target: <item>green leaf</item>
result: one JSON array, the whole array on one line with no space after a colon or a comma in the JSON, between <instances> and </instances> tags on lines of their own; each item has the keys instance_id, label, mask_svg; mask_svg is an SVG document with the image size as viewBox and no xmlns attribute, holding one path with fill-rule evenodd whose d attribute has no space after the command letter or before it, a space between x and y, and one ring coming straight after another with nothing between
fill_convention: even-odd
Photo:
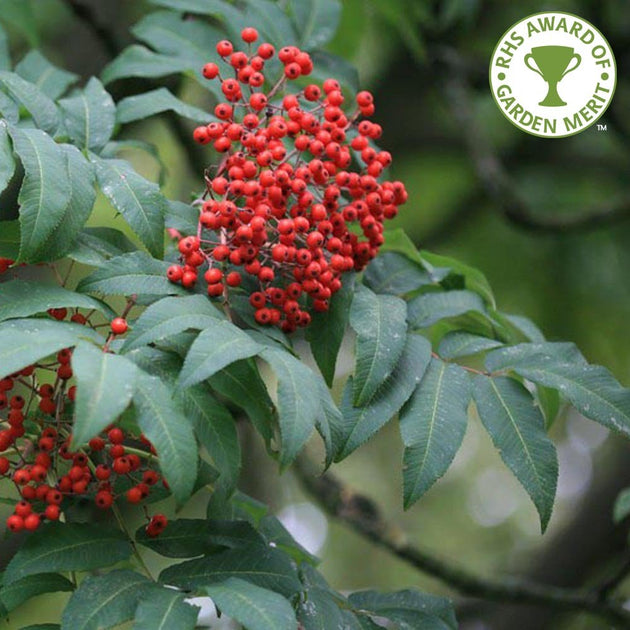
<instances>
[{"instance_id":1,"label":"green leaf","mask_svg":"<svg viewBox=\"0 0 630 630\"><path fill-rule=\"evenodd\" d=\"M101 190L138 236L151 254L157 257L162 257L164 242L164 219L167 208L167 201L160 191L159 186L145 179L134 170L129 163L123 160L104 159L93 157L98 181Z\"/></svg>"},{"instance_id":2,"label":"green leaf","mask_svg":"<svg viewBox=\"0 0 630 630\"><path fill-rule=\"evenodd\" d=\"M196 443L191 425L180 406L173 399L174 393L160 378L139 372L133 397L137 413L137 422L143 432L155 447L158 454L160 466L172 492L179 503L183 503L191 494L196 478L198 455Z\"/></svg>"},{"instance_id":3,"label":"green leaf","mask_svg":"<svg viewBox=\"0 0 630 630\"><path fill-rule=\"evenodd\" d=\"M84 338L104 342L103 338L91 329L82 325L56 321L49 319L31 318L33 319L15 319L6 321L0 324L0 378L11 374L43 358L55 353L64 348L75 345L79 339Z\"/></svg>"},{"instance_id":4,"label":"green leaf","mask_svg":"<svg viewBox=\"0 0 630 630\"><path fill-rule=\"evenodd\" d=\"M16 166L12 148L7 129L7 125L5 121L0 120L0 194L5 190L14 174Z\"/></svg>"},{"instance_id":5,"label":"green leaf","mask_svg":"<svg viewBox=\"0 0 630 630\"><path fill-rule=\"evenodd\" d=\"M337 0L296 0L290 4L293 14L294 24L299 36L299 44L301 48L308 50L319 48L331 40L338 28L341 15L341 3Z\"/></svg>"},{"instance_id":6,"label":"green leaf","mask_svg":"<svg viewBox=\"0 0 630 630\"><path fill-rule=\"evenodd\" d=\"M271 547L261 547L258 543L192 560L168 567L161 572L159 578L162 583L187 588L197 588L224 581L229 578L240 578L260 587L268 589L289 597L302 588L295 567L287 555L280 551Z\"/></svg>"},{"instance_id":7,"label":"green leaf","mask_svg":"<svg viewBox=\"0 0 630 630\"><path fill-rule=\"evenodd\" d=\"M2 292L0 292L0 321L15 318L21 318L44 312L51 308L71 307L97 310L108 317L114 317L113 311L105 304L96 299L67 290L57 285L48 285L21 279L15 279L2 284Z\"/></svg>"},{"instance_id":8,"label":"green leaf","mask_svg":"<svg viewBox=\"0 0 630 630\"><path fill-rule=\"evenodd\" d=\"M431 359L431 345L426 339L417 335L408 335L403 353L393 373L362 407L352 406L352 395L353 385L351 376L346 385L341 405L342 422L340 426L331 426L333 437L333 449L336 454L335 459L338 461L345 458L369 439L387 423L400 409L413 393L428 366Z\"/></svg>"},{"instance_id":9,"label":"green leaf","mask_svg":"<svg viewBox=\"0 0 630 630\"><path fill-rule=\"evenodd\" d=\"M299 566L305 563L315 566L320 562L318 558L310 553L295 540L279 519L272 515L265 515L260 520L258 525L259 531L269 541L268 543L284 552L291 557Z\"/></svg>"},{"instance_id":10,"label":"green leaf","mask_svg":"<svg viewBox=\"0 0 630 630\"><path fill-rule=\"evenodd\" d=\"M549 363L542 365L520 365L513 368L517 374L535 383L558 390L563 398L567 400L583 415L618 433L630 438L630 390L621 386L607 369L601 366L579 365L572 363Z\"/></svg>"},{"instance_id":11,"label":"green leaf","mask_svg":"<svg viewBox=\"0 0 630 630\"><path fill-rule=\"evenodd\" d=\"M440 341L438 348L438 354L445 359L453 359L467 356L483 352L502 346L502 342L463 331L454 331L446 334Z\"/></svg>"},{"instance_id":12,"label":"green leaf","mask_svg":"<svg viewBox=\"0 0 630 630\"><path fill-rule=\"evenodd\" d=\"M429 273L431 265L427 265L421 256L419 251L403 229L397 228L392 230L387 230L384 234L385 241L379 251L381 256L387 252L395 252L403 255L411 261L419 264L426 268ZM430 274L435 281L436 277Z\"/></svg>"},{"instance_id":13,"label":"green leaf","mask_svg":"<svg viewBox=\"0 0 630 630\"><path fill-rule=\"evenodd\" d=\"M38 45L39 37L37 28L38 24L33 7L32 2L28 0L2 0L2 11L1 16L3 20L10 24L23 35L25 36L30 46L35 47Z\"/></svg>"},{"instance_id":14,"label":"green leaf","mask_svg":"<svg viewBox=\"0 0 630 630\"><path fill-rule=\"evenodd\" d=\"M69 176L67 155L45 132L34 129L21 129L13 128L10 133L13 139L14 149L20 158L25 170L25 176L19 193L21 238L19 262L35 262L40 260L40 251L46 244L51 235L64 216L72 195L72 186Z\"/></svg>"},{"instance_id":15,"label":"green leaf","mask_svg":"<svg viewBox=\"0 0 630 630\"><path fill-rule=\"evenodd\" d=\"M244 24L255 24L258 29L265 40L273 44L278 48L287 45L297 44L298 40L296 32L291 21L285 12L281 9L279 5L269 0L246 0L247 7L243 21Z\"/></svg>"},{"instance_id":16,"label":"green leaf","mask_svg":"<svg viewBox=\"0 0 630 630\"><path fill-rule=\"evenodd\" d=\"M19 222L15 220L13 221L0 221L0 256L12 259L13 260L17 259L19 251L20 235Z\"/></svg>"},{"instance_id":17,"label":"green leaf","mask_svg":"<svg viewBox=\"0 0 630 630\"><path fill-rule=\"evenodd\" d=\"M400 430L405 447L403 459L404 483L404 504L406 509L416 501L446 472L462 442L466 429L468 416L467 410L470 399L470 380L464 369L454 364L448 364L437 359L432 359L423 379L400 413Z\"/></svg>"},{"instance_id":18,"label":"green leaf","mask_svg":"<svg viewBox=\"0 0 630 630\"><path fill-rule=\"evenodd\" d=\"M187 233L191 234L195 233L199 224L199 210L191 205L176 201L169 201L165 221L166 227L176 229L183 233Z\"/></svg>"},{"instance_id":19,"label":"green leaf","mask_svg":"<svg viewBox=\"0 0 630 630\"><path fill-rule=\"evenodd\" d=\"M81 342L76 347L72 356L72 365L77 381L77 390L71 448L75 449L99 433L121 415L131 401L137 370L136 365L123 356L109 353L89 343Z\"/></svg>"},{"instance_id":20,"label":"green leaf","mask_svg":"<svg viewBox=\"0 0 630 630\"><path fill-rule=\"evenodd\" d=\"M73 250L67 255L71 259L86 265L93 266L101 266L110 259L121 255L125 253L135 252L137 248L123 233L115 229L102 227L103 228L85 228L79 232Z\"/></svg>"},{"instance_id":21,"label":"green leaf","mask_svg":"<svg viewBox=\"0 0 630 630\"><path fill-rule=\"evenodd\" d=\"M59 101L63 116L65 127L71 139L82 148L97 150L102 149L111 137L114 129L116 108L112 98L97 78L92 76L83 90L68 98Z\"/></svg>"},{"instance_id":22,"label":"green leaf","mask_svg":"<svg viewBox=\"0 0 630 630\"><path fill-rule=\"evenodd\" d=\"M506 465L510 468L516 477L530 496L540 515L542 531L546 529L553 509L558 473L558 463L555 447L544 430L544 420L531 395L521 384L513 379L504 377L488 377L480 375L473 380L473 394L479 416Z\"/></svg>"},{"instance_id":23,"label":"green leaf","mask_svg":"<svg viewBox=\"0 0 630 630\"><path fill-rule=\"evenodd\" d=\"M394 252L384 252L375 258L368 266L364 275L364 282L376 293L386 293L396 295L401 295L415 291L424 286L434 284L434 281L426 270L419 264L411 260L402 254Z\"/></svg>"},{"instance_id":24,"label":"green leaf","mask_svg":"<svg viewBox=\"0 0 630 630\"><path fill-rule=\"evenodd\" d=\"M224 498L229 497L236 487L240 473L241 461L241 454L235 421L225 406L218 402L205 386L197 385L178 392L178 396L187 417L193 426L196 435L200 443L207 451L220 474L219 480L215 485L215 493Z\"/></svg>"},{"instance_id":25,"label":"green leaf","mask_svg":"<svg viewBox=\"0 0 630 630\"><path fill-rule=\"evenodd\" d=\"M79 79L78 75L58 68L52 64L37 50L31 50L25 56L15 67L15 72L24 79L34 84L46 95L51 99L56 100L74 83Z\"/></svg>"},{"instance_id":26,"label":"green leaf","mask_svg":"<svg viewBox=\"0 0 630 630\"><path fill-rule=\"evenodd\" d=\"M187 104L176 97L167 88L159 88L142 94L125 98L118 103L116 109L116 118L119 123L127 123L143 119L167 111L172 111L181 116L199 123L208 123L214 116L196 107Z\"/></svg>"},{"instance_id":27,"label":"green leaf","mask_svg":"<svg viewBox=\"0 0 630 630\"><path fill-rule=\"evenodd\" d=\"M205 587L206 592L221 611L250 630L277 630L281 628L287 629L297 627L297 621L291 605L283 596L238 578L229 578L224 581Z\"/></svg>"},{"instance_id":28,"label":"green leaf","mask_svg":"<svg viewBox=\"0 0 630 630\"><path fill-rule=\"evenodd\" d=\"M224 547L237 548L257 544L263 547L267 546L267 542L248 521L223 521L199 519L178 519L169 523L159 537L149 537L144 526L138 529L136 533L136 541L146 547L164 556L171 558L189 558L202 555L209 555Z\"/></svg>"},{"instance_id":29,"label":"green leaf","mask_svg":"<svg viewBox=\"0 0 630 630\"><path fill-rule=\"evenodd\" d=\"M304 601L300 601L297 610L297 617L305 630L327 630L330 628L341 628L347 630L348 628L344 621L342 613L337 603L329 591L319 588L309 588L304 591Z\"/></svg>"},{"instance_id":30,"label":"green leaf","mask_svg":"<svg viewBox=\"0 0 630 630\"><path fill-rule=\"evenodd\" d=\"M314 64L314 69L311 75L311 79L324 80L328 77L335 77L339 82L345 94L350 95L356 94L359 88L359 77L356 67L343 58L321 50L310 53Z\"/></svg>"},{"instance_id":31,"label":"green leaf","mask_svg":"<svg viewBox=\"0 0 630 630\"><path fill-rule=\"evenodd\" d=\"M51 522L44 525L28 536L16 554L9 563L3 575L3 585L6 586L27 576L44 572L71 571L87 571L110 566L128 558L132 552L132 548L124 533L103 523L96 524Z\"/></svg>"},{"instance_id":32,"label":"green leaf","mask_svg":"<svg viewBox=\"0 0 630 630\"><path fill-rule=\"evenodd\" d=\"M427 293L416 297L410 301L408 307L410 324L417 328L426 328L443 319L465 314L471 311L485 314L486 310L483 300L478 294L464 290L454 290L450 291Z\"/></svg>"},{"instance_id":33,"label":"green leaf","mask_svg":"<svg viewBox=\"0 0 630 630\"><path fill-rule=\"evenodd\" d=\"M59 624L55 624L51 623L51 624L46 623L44 624L36 624L22 627L20 630L61 630L61 626Z\"/></svg>"},{"instance_id":34,"label":"green leaf","mask_svg":"<svg viewBox=\"0 0 630 630\"><path fill-rule=\"evenodd\" d=\"M174 294L187 295L186 291L181 287L170 282L165 275L169 264L155 259L144 252L137 251L111 258L98 269L80 281L77 287L77 291L85 293L99 293L107 295L170 295Z\"/></svg>"},{"instance_id":35,"label":"green leaf","mask_svg":"<svg viewBox=\"0 0 630 630\"><path fill-rule=\"evenodd\" d=\"M18 102L28 111L37 127L51 135L55 133L59 125L59 116L57 108L54 102L36 86L18 75L10 72L0 71L0 83L8 90L9 94L14 100Z\"/></svg>"},{"instance_id":36,"label":"green leaf","mask_svg":"<svg viewBox=\"0 0 630 630\"><path fill-rule=\"evenodd\" d=\"M190 60L170 55L164 55L153 52L141 45L132 45L123 50L121 54L105 67L101 75L102 81L106 85L118 79L134 77L157 78L186 71L193 70L197 64Z\"/></svg>"},{"instance_id":37,"label":"green leaf","mask_svg":"<svg viewBox=\"0 0 630 630\"><path fill-rule=\"evenodd\" d=\"M280 428L281 440L280 463L281 468L286 468L295 458L311 435L321 412L318 389L314 385L315 376L311 370L298 359L284 350L267 347L260 353L261 358L269 364L278 378L277 393L278 420Z\"/></svg>"},{"instance_id":38,"label":"green leaf","mask_svg":"<svg viewBox=\"0 0 630 630\"><path fill-rule=\"evenodd\" d=\"M181 297L170 297L164 298L149 306L135 322L131 331L127 336L122 351L125 352L176 334L189 329L201 330L213 324L215 320L224 318L222 314L207 297L199 295Z\"/></svg>"},{"instance_id":39,"label":"green leaf","mask_svg":"<svg viewBox=\"0 0 630 630\"><path fill-rule=\"evenodd\" d=\"M6 122L13 124L17 124L20 118L19 107L17 103L7 96L4 92L0 91L0 115L4 118Z\"/></svg>"},{"instance_id":40,"label":"green leaf","mask_svg":"<svg viewBox=\"0 0 630 630\"><path fill-rule=\"evenodd\" d=\"M0 70L3 71L10 70L11 66L11 61L8 38L7 34L0 23Z\"/></svg>"},{"instance_id":41,"label":"green leaf","mask_svg":"<svg viewBox=\"0 0 630 630\"><path fill-rule=\"evenodd\" d=\"M183 594L168 588L152 588L141 597L134 616L133 630L195 630L196 624L200 609L185 602Z\"/></svg>"},{"instance_id":42,"label":"green leaf","mask_svg":"<svg viewBox=\"0 0 630 630\"><path fill-rule=\"evenodd\" d=\"M451 601L445 598L427 594L414 590L404 590L392 593L381 593L374 591L364 591L352 593L349 597L349 602L353 607L362 611L366 611L378 617L384 617L398 624L402 630L409 630L420 628L430 630L457 630L458 626L453 607Z\"/></svg>"},{"instance_id":43,"label":"green leaf","mask_svg":"<svg viewBox=\"0 0 630 630\"><path fill-rule=\"evenodd\" d=\"M201 333L194 342L187 355L179 379L179 387L189 387L206 379L225 367L238 360L251 357L259 353L262 347L247 334L230 322L217 319L211 322Z\"/></svg>"},{"instance_id":44,"label":"green leaf","mask_svg":"<svg viewBox=\"0 0 630 630\"><path fill-rule=\"evenodd\" d=\"M139 600L149 589L153 588L152 583L145 577L135 572L127 570L116 570L104 575L86 577L71 598L63 611L62 620L62 630L101 630L105 628L111 628L133 618Z\"/></svg>"},{"instance_id":45,"label":"green leaf","mask_svg":"<svg viewBox=\"0 0 630 630\"><path fill-rule=\"evenodd\" d=\"M209 51L215 50L216 44L225 37L224 33L202 20L191 20L171 11L157 11L149 14L132 27L132 31L138 39L154 48L157 52L188 61L188 67L194 70L195 76L205 89L212 89L212 82L208 82L201 73L201 69Z\"/></svg>"},{"instance_id":46,"label":"green leaf","mask_svg":"<svg viewBox=\"0 0 630 630\"><path fill-rule=\"evenodd\" d=\"M272 416L273 404L269 396L264 382L261 377L252 359L235 362L221 370L209 378L208 382L215 391L243 410L268 445L272 437Z\"/></svg>"},{"instance_id":47,"label":"green leaf","mask_svg":"<svg viewBox=\"0 0 630 630\"><path fill-rule=\"evenodd\" d=\"M450 271L449 275L460 277L463 281L465 288L480 295L491 307L496 308L496 302L490 285L484 274L480 271L458 260L452 258L431 253L423 250L420 255L424 264L428 263L431 268L437 267L446 268Z\"/></svg>"},{"instance_id":48,"label":"green leaf","mask_svg":"<svg viewBox=\"0 0 630 630\"><path fill-rule=\"evenodd\" d=\"M59 146L66 155L70 180L72 188L71 196L65 208L63 215L43 246L40 255L44 260L57 260L68 254L75 246L81 230L91 213L96 196L94 187L95 177L93 165L87 161L81 152L74 145L64 144Z\"/></svg>"},{"instance_id":49,"label":"green leaf","mask_svg":"<svg viewBox=\"0 0 630 630\"><path fill-rule=\"evenodd\" d=\"M73 591L74 587L70 581L61 575L54 573L39 573L34 575L30 575L1 588L0 591L0 604L4 605L5 609L10 612L31 598L44 593Z\"/></svg>"},{"instance_id":50,"label":"green leaf","mask_svg":"<svg viewBox=\"0 0 630 630\"><path fill-rule=\"evenodd\" d=\"M356 333L356 364L353 385L354 405L359 406L364 405L392 372L402 353L406 340L406 303L395 296L377 295L365 287L355 293L350 310L350 324Z\"/></svg>"},{"instance_id":51,"label":"green leaf","mask_svg":"<svg viewBox=\"0 0 630 630\"><path fill-rule=\"evenodd\" d=\"M515 326L524 334L525 334L530 341L535 342L544 342L545 338L543 334L537 326L532 321L525 317L517 315L504 314L504 317Z\"/></svg>"},{"instance_id":52,"label":"green leaf","mask_svg":"<svg viewBox=\"0 0 630 630\"><path fill-rule=\"evenodd\" d=\"M615 501L613 512L613 520L615 524L618 524L626 518L630 513L630 488L626 488L619 493ZM0 597L2 594L0 591Z\"/></svg>"},{"instance_id":53,"label":"green leaf","mask_svg":"<svg viewBox=\"0 0 630 630\"><path fill-rule=\"evenodd\" d=\"M149 0L151 4L172 9L185 13L196 13L204 15L209 15L220 19L226 22L231 22L237 25L243 18L242 14L236 7L225 0Z\"/></svg>"},{"instance_id":54,"label":"green leaf","mask_svg":"<svg viewBox=\"0 0 630 630\"><path fill-rule=\"evenodd\" d=\"M514 369L521 366L528 367L535 367L543 365L563 363L574 364L578 366L586 366L587 362L575 345L568 342L545 342L541 343L524 343L495 350L489 353L485 360L486 367L493 372L510 368Z\"/></svg>"},{"instance_id":55,"label":"green leaf","mask_svg":"<svg viewBox=\"0 0 630 630\"><path fill-rule=\"evenodd\" d=\"M347 276L344 280L343 286L331 299L329 309L324 312L314 312L310 325L306 329L306 338L310 345L311 350L319 368L327 384L332 387L338 354L347 328L350 308L354 292L354 276Z\"/></svg>"}]
</instances>

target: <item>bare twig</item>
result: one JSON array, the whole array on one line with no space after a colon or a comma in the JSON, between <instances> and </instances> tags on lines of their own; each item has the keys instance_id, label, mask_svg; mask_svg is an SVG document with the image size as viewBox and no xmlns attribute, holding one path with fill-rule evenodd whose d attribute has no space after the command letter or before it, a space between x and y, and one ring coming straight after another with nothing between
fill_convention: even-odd
<instances>
[{"instance_id":1,"label":"bare twig","mask_svg":"<svg viewBox=\"0 0 630 630\"><path fill-rule=\"evenodd\" d=\"M546 216L533 212L530 206L519 193L515 184L510 177L502 161L476 119L467 77L468 67L466 63L457 52L451 49L439 49L436 61L444 64L447 69L444 90L451 110L462 131L464 140L480 181L487 192L493 199L506 219L523 228L532 231L552 233L560 233L592 230L603 225L609 225L630 218L630 197L626 196L601 205L583 209L569 215L557 216Z\"/></svg>"},{"instance_id":2,"label":"bare twig","mask_svg":"<svg viewBox=\"0 0 630 630\"><path fill-rule=\"evenodd\" d=\"M630 613L624 610L620 601L607 597L603 599L597 594L580 589L569 589L507 577L497 581L480 576L436 556L409 543L401 530L384 519L379 508L371 499L354 491L330 473L319 475L317 467L303 455L296 462L295 470L304 488L314 497L327 513L373 543L383 548L415 568L440 580L464 595L507 603L534 604L558 610L587 612L609 620L620 628L630 628Z\"/></svg>"}]
</instances>

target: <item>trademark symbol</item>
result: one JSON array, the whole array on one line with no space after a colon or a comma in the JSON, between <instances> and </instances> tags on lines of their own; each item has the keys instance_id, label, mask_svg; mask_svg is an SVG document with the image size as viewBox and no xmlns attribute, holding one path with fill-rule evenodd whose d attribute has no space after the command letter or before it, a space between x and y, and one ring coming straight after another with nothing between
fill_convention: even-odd
<instances>
[{"instance_id":1,"label":"trademark symbol","mask_svg":"<svg viewBox=\"0 0 630 630\"><path fill-rule=\"evenodd\" d=\"M597 124L597 130L600 131L607 131L607 124Z\"/></svg>"}]
</instances>

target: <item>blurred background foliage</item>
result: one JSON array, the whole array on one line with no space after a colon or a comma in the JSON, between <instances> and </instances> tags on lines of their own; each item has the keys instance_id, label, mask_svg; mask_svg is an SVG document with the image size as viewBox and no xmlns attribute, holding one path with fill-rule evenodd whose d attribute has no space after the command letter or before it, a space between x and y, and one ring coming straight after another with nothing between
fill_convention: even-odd
<instances>
[{"instance_id":1,"label":"blurred background foliage","mask_svg":"<svg viewBox=\"0 0 630 630\"><path fill-rule=\"evenodd\" d=\"M404 180L411 197L392 227L403 227L419 246L453 256L481 269L489 278L501 309L533 318L550 340L574 340L590 361L608 366L622 383L630 386L630 185L630 4L625 0L573 0L506 2L499 0L342 0L341 25L329 48L358 67L361 87L375 91L378 121L385 130L380 144L395 156L391 176ZM535 511L474 420L455 464L443 480L406 514L401 510L400 445L393 425L335 469L340 476L377 500L415 543L487 575L515 573L545 582L573 586L601 579L626 559L627 525L612 527L611 510L617 492L630 483L629 446L570 411L551 429L560 457L560 480L556 508L548 533L540 537ZM487 67L493 47L510 24L544 9L572 12L594 23L610 41L618 63L618 85L613 103L601 121L608 131L598 131L596 126L567 139L543 139L527 135L508 123L495 106L487 84ZM242 488L265 501L323 558L323 571L335 587L345 590L372 587L392 589L414 586L448 594L448 587L419 575L326 519L306 499L290 472L280 478L255 438L247 433ZM0 0L0 18L8 27L14 61L36 46L54 63L84 77L100 73L117 45L120 49L134 40L128 28L153 7L142 0ZM165 191L173 199L187 200L202 183L196 160L212 161L211 150L200 150L159 117L128 127L124 135L156 144L166 168ZM458 614L464 629L600 628L593 618L511 605L460 600ZM171 84L186 101L208 109L212 104L193 81ZM131 150L127 156L142 173L157 180L161 169L155 160ZM106 202L100 199L90 223L122 226ZM109 32L109 42L79 19L86 6L95 15L98 29ZM111 86L115 98L123 88L135 93L148 89L144 84ZM495 168L507 175L508 184L496 185Z\"/></svg>"}]
</instances>

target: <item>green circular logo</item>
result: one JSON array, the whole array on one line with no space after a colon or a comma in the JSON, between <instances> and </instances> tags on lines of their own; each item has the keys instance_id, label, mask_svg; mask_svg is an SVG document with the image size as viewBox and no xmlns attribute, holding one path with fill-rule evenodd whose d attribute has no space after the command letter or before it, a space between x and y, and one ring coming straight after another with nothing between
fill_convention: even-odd
<instances>
[{"instance_id":1,"label":"green circular logo","mask_svg":"<svg viewBox=\"0 0 630 630\"><path fill-rule=\"evenodd\" d=\"M565 137L580 133L595 123L607 109L614 95L617 72L614 54L608 42L598 29L587 21L573 14L552 11L531 15L512 25L500 39L492 55L489 74L491 91L499 109L511 123L530 134L542 137Z\"/></svg>"}]
</instances>

